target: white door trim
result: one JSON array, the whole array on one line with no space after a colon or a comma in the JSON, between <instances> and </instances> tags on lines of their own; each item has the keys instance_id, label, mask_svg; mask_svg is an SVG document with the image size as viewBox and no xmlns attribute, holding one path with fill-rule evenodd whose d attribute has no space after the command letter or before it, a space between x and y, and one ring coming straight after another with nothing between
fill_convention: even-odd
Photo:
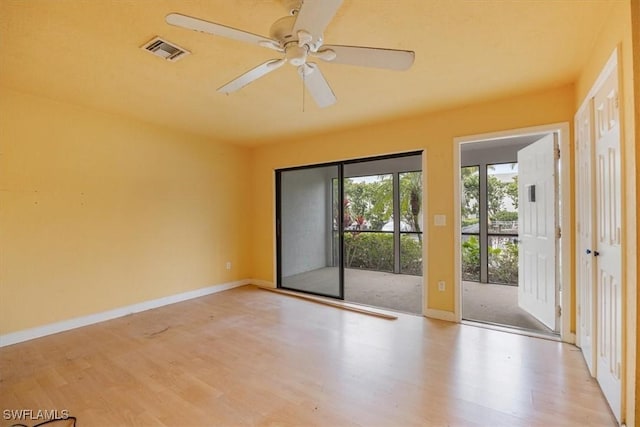
<instances>
[{"instance_id":1,"label":"white door trim","mask_svg":"<svg viewBox=\"0 0 640 427\"><path fill-rule=\"evenodd\" d=\"M561 299L562 311L560 327L560 336L563 342L575 343L575 333L571 333L571 319L573 315L571 308L571 299L572 291L571 286L573 273L571 266L573 252L565 248L571 248L572 231L571 216L571 173L570 126L568 122L552 124L487 133L458 137L453 140L454 177L453 181L454 241L454 266L455 270L454 279L454 314L457 322L462 322L462 299L461 260L460 189L461 145L466 143L486 141L517 136L523 136L555 132L558 136L561 155L560 160L560 195L559 222L562 232L560 241L559 260L561 264L561 269L559 278L562 289L562 295Z\"/></svg>"}]
</instances>

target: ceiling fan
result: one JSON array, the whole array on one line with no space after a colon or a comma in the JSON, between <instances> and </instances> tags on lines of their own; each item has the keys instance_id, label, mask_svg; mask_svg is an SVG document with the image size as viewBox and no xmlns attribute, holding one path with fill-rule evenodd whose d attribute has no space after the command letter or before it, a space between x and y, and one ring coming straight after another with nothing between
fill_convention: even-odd
<instances>
[{"instance_id":1,"label":"ceiling fan","mask_svg":"<svg viewBox=\"0 0 640 427\"><path fill-rule=\"evenodd\" d=\"M176 13L172 13L166 16L166 22L176 26L257 45L283 53L283 58L268 60L219 88L218 92L229 94L241 88L288 63L296 67L307 89L319 107L326 107L336 103L336 97L317 64L307 60L314 58L331 63L345 64L396 70L406 70L413 64L415 56L413 51L355 46L333 45L323 45L323 33L344 0L282 0L290 15L279 19L271 26L270 37L265 37L227 26Z\"/></svg>"}]
</instances>

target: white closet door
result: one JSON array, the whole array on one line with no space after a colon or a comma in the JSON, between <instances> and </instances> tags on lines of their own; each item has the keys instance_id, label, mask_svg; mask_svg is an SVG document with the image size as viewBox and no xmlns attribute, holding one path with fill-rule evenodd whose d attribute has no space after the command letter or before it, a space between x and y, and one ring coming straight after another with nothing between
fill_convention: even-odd
<instances>
[{"instance_id":1,"label":"white closet door","mask_svg":"<svg viewBox=\"0 0 640 427\"><path fill-rule=\"evenodd\" d=\"M622 371L622 319L621 218L621 173L619 103L617 67L614 67L594 95L595 135L596 239L596 249L594 253L596 261L597 311L597 358L596 377L618 420L621 415Z\"/></svg>"},{"instance_id":2,"label":"white closet door","mask_svg":"<svg viewBox=\"0 0 640 427\"><path fill-rule=\"evenodd\" d=\"M576 149L576 227L577 231L576 236L577 269L576 276L577 290L578 344L582 351L592 377L596 375L595 318L596 314L595 295L595 260L593 254L595 247L594 219L595 215L594 192L593 141L594 135L593 124L593 104L591 100L576 114L575 121Z\"/></svg>"}]
</instances>

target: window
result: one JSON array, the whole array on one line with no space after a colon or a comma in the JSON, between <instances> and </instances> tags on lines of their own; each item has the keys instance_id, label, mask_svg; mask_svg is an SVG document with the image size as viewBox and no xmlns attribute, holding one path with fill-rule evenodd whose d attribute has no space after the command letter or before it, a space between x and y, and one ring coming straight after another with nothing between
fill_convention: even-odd
<instances>
[{"instance_id":1,"label":"window","mask_svg":"<svg viewBox=\"0 0 640 427\"><path fill-rule=\"evenodd\" d=\"M418 171L416 172L409 172L399 173L400 201L399 199L400 211L400 272L404 274L422 275L422 234L423 224L422 201L422 172Z\"/></svg>"},{"instance_id":2,"label":"window","mask_svg":"<svg viewBox=\"0 0 640 427\"><path fill-rule=\"evenodd\" d=\"M462 280L481 282L480 239L480 197L479 166L462 167L461 174L461 218L462 222L461 226L462 234Z\"/></svg>"},{"instance_id":3,"label":"window","mask_svg":"<svg viewBox=\"0 0 640 427\"><path fill-rule=\"evenodd\" d=\"M518 166L516 162L488 165L482 169L478 166L470 166L461 168L461 186L462 276L463 280L504 284L518 285Z\"/></svg>"},{"instance_id":4,"label":"window","mask_svg":"<svg viewBox=\"0 0 640 427\"><path fill-rule=\"evenodd\" d=\"M393 201L393 174L388 174L351 177L344 179L344 263L345 268L354 268L390 272L394 272L394 238Z\"/></svg>"},{"instance_id":5,"label":"window","mask_svg":"<svg viewBox=\"0 0 640 427\"><path fill-rule=\"evenodd\" d=\"M422 203L422 172L418 171L352 177L344 178L343 222L344 228L344 268L355 268L415 275L422 275L422 230L423 226Z\"/></svg>"},{"instance_id":6,"label":"window","mask_svg":"<svg viewBox=\"0 0 640 427\"><path fill-rule=\"evenodd\" d=\"M488 282L514 285L518 285L518 163L503 163L487 166L487 266Z\"/></svg>"}]
</instances>

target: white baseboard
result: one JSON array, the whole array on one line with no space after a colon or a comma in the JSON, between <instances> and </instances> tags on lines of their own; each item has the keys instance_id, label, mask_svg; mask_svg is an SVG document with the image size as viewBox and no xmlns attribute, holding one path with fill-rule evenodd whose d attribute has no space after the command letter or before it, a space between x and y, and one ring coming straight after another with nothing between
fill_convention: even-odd
<instances>
[{"instance_id":1,"label":"white baseboard","mask_svg":"<svg viewBox=\"0 0 640 427\"><path fill-rule=\"evenodd\" d=\"M53 334L81 327L148 310L212 294L250 284L255 282L247 279L243 280L215 285L182 293L143 302L103 312L70 319L16 332L0 335L0 347L6 346Z\"/></svg>"},{"instance_id":2,"label":"white baseboard","mask_svg":"<svg viewBox=\"0 0 640 427\"><path fill-rule=\"evenodd\" d=\"M451 322L457 322L455 313L453 312L446 311L434 309L427 309L423 312L425 317L434 319L443 320Z\"/></svg>"},{"instance_id":3,"label":"white baseboard","mask_svg":"<svg viewBox=\"0 0 640 427\"><path fill-rule=\"evenodd\" d=\"M276 288L275 284L271 282L259 279L250 279L249 278L248 283L261 287L268 288Z\"/></svg>"}]
</instances>

